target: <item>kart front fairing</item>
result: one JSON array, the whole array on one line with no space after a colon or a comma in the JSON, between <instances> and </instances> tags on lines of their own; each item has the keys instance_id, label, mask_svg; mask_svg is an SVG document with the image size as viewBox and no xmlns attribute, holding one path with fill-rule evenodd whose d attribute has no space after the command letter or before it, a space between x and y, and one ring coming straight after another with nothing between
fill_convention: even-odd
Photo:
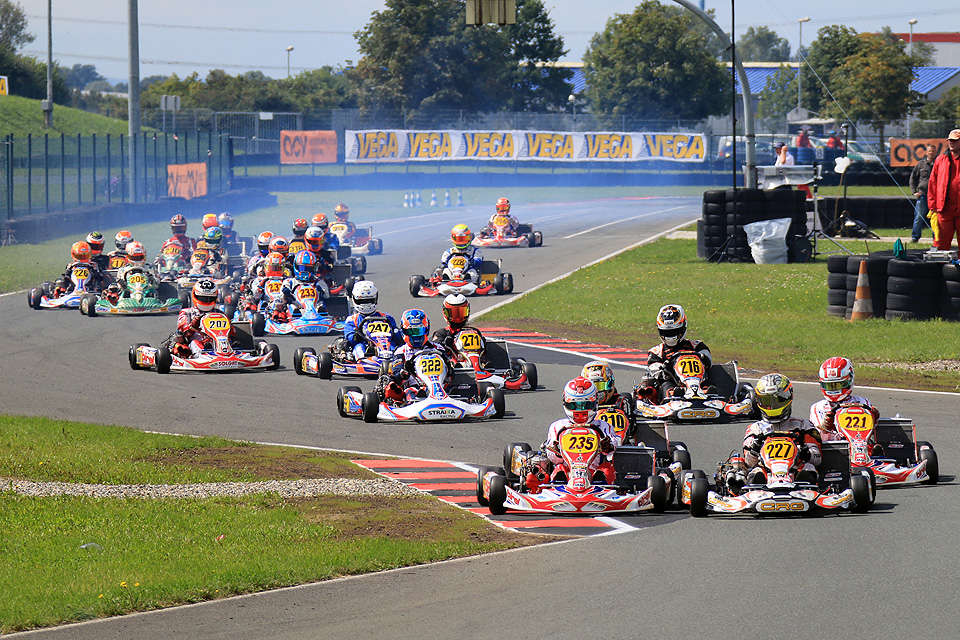
<instances>
[{"instance_id":1,"label":"kart front fairing","mask_svg":"<svg viewBox=\"0 0 960 640\"><path fill-rule=\"evenodd\" d=\"M377 419L384 421L455 421L471 418L484 418L493 416L496 412L493 398L488 398L481 404L476 404L448 396L442 398L428 397L403 405L395 405L385 402L380 402ZM353 391L349 391L344 394L344 410L348 415L357 416L362 415L363 394Z\"/></svg>"},{"instance_id":2,"label":"kart front fairing","mask_svg":"<svg viewBox=\"0 0 960 640\"><path fill-rule=\"evenodd\" d=\"M229 354L222 354L212 350L206 350L196 357L181 357L171 353L171 362L170 371L191 371L214 372L244 369L259 369L271 367L274 363L272 353L257 354L244 351L235 351ZM136 351L137 363L144 368L156 368L156 357L159 349L147 346L139 346Z\"/></svg>"},{"instance_id":3,"label":"kart front fairing","mask_svg":"<svg viewBox=\"0 0 960 640\"><path fill-rule=\"evenodd\" d=\"M662 404L656 404L642 398L636 399L636 408L641 417L653 419L669 419L681 421L709 421L738 416L748 417L753 410L751 398L746 398L738 402L731 402L719 396L705 396L703 397L679 398L666 399Z\"/></svg>"},{"instance_id":4,"label":"kart front fairing","mask_svg":"<svg viewBox=\"0 0 960 640\"><path fill-rule=\"evenodd\" d=\"M795 485L780 484L776 487L761 485L745 487L740 495L724 496L712 490L708 492L706 510L723 514L734 514L748 512L766 515L795 515L809 511L815 508L830 509L849 509L855 506L853 489L848 488L839 493L827 492L820 492L815 486L799 483Z\"/></svg>"}]
</instances>

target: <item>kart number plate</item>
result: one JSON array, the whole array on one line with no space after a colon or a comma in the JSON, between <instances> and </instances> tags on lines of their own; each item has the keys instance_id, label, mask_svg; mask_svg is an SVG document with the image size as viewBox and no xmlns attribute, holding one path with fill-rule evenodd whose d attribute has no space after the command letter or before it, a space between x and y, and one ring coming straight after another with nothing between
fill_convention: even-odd
<instances>
[{"instance_id":1,"label":"kart number plate","mask_svg":"<svg viewBox=\"0 0 960 640\"><path fill-rule=\"evenodd\" d=\"M683 377L695 377L702 378L704 374L704 367L701 360L697 355L684 355L679 357L675 365L677 369Z\"/></svg>"},{"instance_id":2,"label":"kart number plate","mask_svg":"<svg viewBox=\"0 0 960 640\"><path fill-rule=\"evenodd\" d=\"M89 278L89 270L85 268L78 268L74 270L74 277L79 280Z\"/></svg>"},{"instance_id":3,"label":"kart number plate","mask_svg":"<svg viewBox=\"0 0 960 640\"><path fill-rule=\"evenodd\" d=\"M127 258L124 256L116 256L111 258L109 264L109 268L113 269L117 269L123 266L127 263Z\"/></svg>"},{"instance_id":4,"label":"kart number plate","mask_svg":"<svg viewBox=\"0 0 960 640\"><path fill-rule=\"evenodd\" d=\"M476 352L480 351L482 346L481 339L479 332L471 330L463 330L457 336L457 340L459 344L460 350L465 351Z\"/></svg>"},{"instance_id":5,"label":"kart number plate","mask_svg":"<svg viewBox=\"0 0 960 640\"><path fill-rule=\"evenodd\" d=\"M569 433L565 433L561 435L560 447L564 450L577 453L589 453L599 449L599 439L595 432L585 434Z\"/></svg>"},{"instance_id":6,"label":"kart number plate","mask_svg":"<svg viewBox=\"0 0 960 640\"><path fill-rule=\"evenodd\" d=\"M298 252L306 250L307 248L304 242L300 241L294 241L290 243L288 251L289 255L296 255Z\"/></svg>"},{"instance_id":7,"label":"kart number plate","mask_svg":"<svg viewBox=\"0 0 960 640\"><path fill-rule=\"evenodd\" d=\"M281 292L282 288L282 282L278 280L273 280L267 283L266 289L269 294L277 294Z\"/></svg>"},{"instance_id":8,"label":"kart number plate","mask_svg":"<svg viewBox=\"0 0 960 640\"><path fill-rule=\"evenodd\" d=\"M371 336L382 336L389 335L390 331L389 323L385 322L381 322L369 322L365 324L366 332Z\"/></svg>"},{"instance_id":9,"label":"kart number plate","mask_svg":"<svg viewBox=\"0 0 960 640\"><path fill-rule=\"evenodd\" d=\"M613 407L609 407L600 411L597 415L597 419L604 421L612 427L617 435L623 437L626 431L628 424L628 420L623 412Z\"/></svg>"},{"instance_id":10,"label":"kart number plate","mask_svg":"<svg viewBox=\"0 0 960 640\"><path fill-rule=\"evenodd\" d=\"M872 412L862 407L842 407L837 411L836 418L836 423L839 428L846 431L867 433L874 428L874 421Z\"/></svg>"},{"instance_id":11,"label":"kart number plate","mask_svg":"<svg viewBox=\"0 0 960 640\"><path fill-rule=\"evenodd\" d=\"M348 228L346 224L340 223L336 223L330 226L330 232L336 235L340 235L347 232Z\"/></svg>"},{"instance_id":12,"label":"kart number plate","mask_svg":"<svg viewBox=\"0 0 960 640\"><path fill-rule=\"evenodd\" d=\"M443 359L439 356L432 355L423 357L418 360L417 366L420 372L424 375L438 375L442 373L444 369L444 364Z\"/></svg>"},{"instance_id":13,"label":"kart number plate","mask_svg":"<svg viewBox=\"0 0 960 640\"><path fill-rule=\"evenodd\" d=\"M315 287L309 286L302 286L299 290L299 294L302 299L315 299L317 296L317 292Z\"/></svg>"},{"instance_id":14,"label":"kart number plate","mask_svg":"<svg viewBox=\"0 0 960 640\"><path fill-rule=\"evenodd\" d=\"M210 314L203 318L202 323L205 329L209 332L216 333L225 331L230 328L230 321L222 314Z\"/></svg>"},{"instance_id":15,"label":"kart number plate","mask_svg":"<svg viewBox=\"0 0 960 640\"><path fill-rule=\"evenodd\" d=\"M796 445L791 439L779 439L768 440L764 445L763 449L765 458L772 460L788 460L794 458L796 451Z\"/></svg>"},{"instance_id":16,"label":"kart number plate","mask_svg":"<svg viewBox=\"0 0 960 640\"><path fill-rule=\"evenodd\" d=\"M495 216L493 221L493 225L499 227L506 227L509 223L509 218L506 216Z\"/></svg>"},{"instance_id":17,"label":"kart number plate","mask_svg":"<svg viewBox=\"0 0 960 640\"><path fill-rule=\"evenodd\" d=\"M142 274L131 275L128 279L128 283L132 285L143 285L147 284L147 278Z\"/></svg>"},{"instance_id":18,"label":"kart number plate","mask_svg":"<svg viewBox=\"0 0 960 640\"><path fill-rule=\"evenodd\" d=\"M461 270L465 269L467 265L467 261L465 257L459 256L450 258L448 265L452 269L457 269Z\"/></svg>"},{"instance_id":19,"label":"kart number plate","mask_svg":"<svg viewBox=\"0 0 960 640\"><path fill-rule=\"evenodd\" d=\"M180 246L170 245L163 249L162 252L165 256L179 256L182 250Z\"/></svg>"}]
</instances>

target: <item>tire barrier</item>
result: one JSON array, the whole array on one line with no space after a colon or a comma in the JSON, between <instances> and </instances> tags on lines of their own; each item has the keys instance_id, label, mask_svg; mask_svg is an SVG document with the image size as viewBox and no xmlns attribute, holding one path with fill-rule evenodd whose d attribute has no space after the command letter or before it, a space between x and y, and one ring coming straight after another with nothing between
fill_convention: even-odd
<instances>
[{"instance_id":1,"label":"tire barrier","mask_svg":"<svg viewBox=\"0 0 960 640\"><path fill-rule=\"evenodd\" d=\"M839 224L833 224L836 217L846 210L849 217L862 223L871 229L878 228L912 229L916 199L911 196L850 196L844 199L843 196L829 196L818 198L819 225L827 235L833 237L839 234Z\"/></svg>"},{"instance_id":2,"label":"tire barrier","mask_svg":"<svg viewBox=\"0 0 960 640\"><path fill-rule=\"evenodd\" d=\"M704 192L701 218L697 226L697 256L713 262L724 260L743 262L753 262L753 257L743 228L745 224L780 218L791 218L787 239L789 261L799 261L810 256L809 242L803 238L807 233L807 207L804 192L786 188L770 190L752 189L740 189L712 190Z\"/></svg>"}]
</instances>

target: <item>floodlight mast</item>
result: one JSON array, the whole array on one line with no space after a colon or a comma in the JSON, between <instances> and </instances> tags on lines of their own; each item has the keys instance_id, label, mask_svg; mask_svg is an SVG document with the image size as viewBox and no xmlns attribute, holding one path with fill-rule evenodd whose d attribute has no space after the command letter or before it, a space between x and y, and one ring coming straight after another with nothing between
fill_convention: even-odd
<instances>
[{"instance_id":1,"label":"floodlight mast","mask_svg":"<svg viewBox=\"0 0 960 640\"><path fill-rule=\"evenodd\" d=\"M741 87L743 97L744 121L744 131L746 139L746 160L744 172L745 187L755 188L757 184L757 177L754 116L749 104L751 94L746 73L741 60L728 36L710 16L689 0L673 0L691 11L714 31L726 48L733 52L733 62ZM736 132L734 131L734 140L736 140Z\"/></svg>"}]
</instances>

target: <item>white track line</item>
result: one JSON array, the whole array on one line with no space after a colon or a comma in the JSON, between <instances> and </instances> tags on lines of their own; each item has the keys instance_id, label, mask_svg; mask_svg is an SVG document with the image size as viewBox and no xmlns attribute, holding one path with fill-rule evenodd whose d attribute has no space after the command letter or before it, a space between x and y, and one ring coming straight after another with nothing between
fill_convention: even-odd
<instances>
[{"instance_id":1,"label":"white track line","mask_svg":"<svg viewBox=\"0 0 960 640\"><path fill-rule=\"evenodd\" d=\"M564 237L561 239L570 239L585 234L613 225L628 221L676 210L682 208L681 206L660 210L625 218L607 223L591 228ZM695 218L692 222L696 222Z\"/></svg>"}]
</instances>

